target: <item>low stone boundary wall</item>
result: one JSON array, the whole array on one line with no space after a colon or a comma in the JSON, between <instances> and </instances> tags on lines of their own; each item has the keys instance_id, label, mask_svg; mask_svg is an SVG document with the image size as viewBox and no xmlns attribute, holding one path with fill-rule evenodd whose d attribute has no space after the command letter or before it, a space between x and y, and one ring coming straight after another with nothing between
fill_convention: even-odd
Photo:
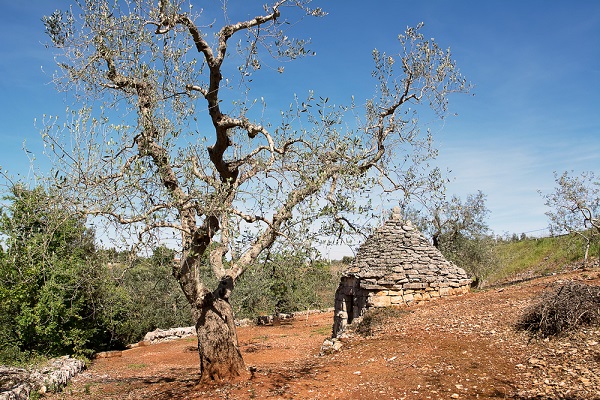
<instances>
[{"instance_id":1,"label":"low stone boundary wall","mask_svg":"<svg viewBox=\"0 0 600 400\"><path fill-rule=\"evenodd\" d=\"M29 369L0 366L0 400L26 400L34 393L45 393L49 391L57 391L66 385L70 379L85 368L85 362L66 356L50 360L46 365L38 369Z\"/></svg>"},{"instance_id":2,"label":"low stone boundary wall","mask_svg":"<svg viewBox=\"0 0 600 400\"><path fill-rule=\"evenodd\" d=\"M256 321L256 325L267 325L271 324L279 318L280 321L292 320L291 319L304 317L308 318L309 315L323 313L327 312L331 312L335 309L333 307L323 310L317 309L313 309L304 311L300 311L289 313L279 313L279 316L271 315L259 316Z\"/></svg>"},{"instance_id":3,"label":"low stone boundary wall","mask_svg":"<svg viewBox=\"0 0 600 400\"><path fill-rule=\"evenodd\" d=\"M153 344L168 341L174 340L182 338L196 335L196 330L194 326L188 327L183 327L168 329L167 330L157 329L155 331L149 332L145 335L143 341L147 343Z\"/></svg>"},{"instance_id":4,"label":"low stone boundary wall","mask_svg":"<svg viewBox=\"0 0 600 400\"><path fill-rule=\"evenodd\" d=\"M194 326L187 327L182 327L167 329L157 329L146 334L142 342L128 346L130 348L136 347L142 344L152 344L179 339L196 335L196 330ZM258 316L255 321L253 321L247 318L239 320L235 320L235 325L238 327L243 327L255 325L268 325L273 323L275 316L271 315ZM283 321L319 313L328 312L332 312L334 308L329 308L325 310L314 309L289 313L280 313L279 316L280 321Z\"/></svg>"}]
</instances>

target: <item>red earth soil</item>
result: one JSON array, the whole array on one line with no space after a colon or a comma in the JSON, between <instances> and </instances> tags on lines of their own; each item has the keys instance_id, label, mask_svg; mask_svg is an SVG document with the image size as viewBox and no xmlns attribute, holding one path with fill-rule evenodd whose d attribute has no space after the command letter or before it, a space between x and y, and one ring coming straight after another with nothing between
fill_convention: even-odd
<instances>
[{"instance_id":1,"label":"red earth soil","mask_svg":"<svg viewBox=\"0 0 600 400\"><path fill-rule=\"evenodd\" d=\"M413 306L379 326L372 336L364 337L357 335L344 339L342 350L319 357L320 346L331 333L332 313L312 314L278 326L251 326L237 329L245 362L253 373L234 382L199 383L197 345L195 337L130 349L123 352L121 357L97 358L60 393L45 395L50 399L337 399L472 399L480 398L549 399L600 399L600 327L586 328L564 336L547 340L533 339L528 333L515 330L515 323L523 311L542 290L555 283L574 279L600 286L600 272L596 269L555 275L501 288L495 288Z\"/></svg>"}]
</instances>

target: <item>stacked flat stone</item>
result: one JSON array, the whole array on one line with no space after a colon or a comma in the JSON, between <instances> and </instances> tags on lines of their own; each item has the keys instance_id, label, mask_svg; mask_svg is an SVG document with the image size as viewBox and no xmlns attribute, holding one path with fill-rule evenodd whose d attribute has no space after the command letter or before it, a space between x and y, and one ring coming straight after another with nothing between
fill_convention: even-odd
<instances>
[{"instance_id":1,"label":"stacked flat stone","mask_svg":"<svg viewBox=\"0 0 600 400\"><path fill-rule=\"evenodd\" d=\"M450 262L408 221L403 221L398 210L394 210L391 219L375 231L359 249L355 260L343 274L336 294L335 311L334 336L339 335L346 325L362 315L366 309L373 307L403 306L447 296L462 294L469 291L471 280L463 269Z\"/></svg>"},{"instance_id":2,"label":"stacked flat stone","mask_svg":"<svg viewBox=\"0 0 600 400\"><path fill-rule=\"evenodd\" d=\"M32 398L38 398L40 395L49 391L57 391L63 388L71 378L80 372L85 368L85 363L81 360L75 359L68 356L53 359L39 369L29 369L0 366L0 400L24 400Z\"/></svg>"}]
</instances>

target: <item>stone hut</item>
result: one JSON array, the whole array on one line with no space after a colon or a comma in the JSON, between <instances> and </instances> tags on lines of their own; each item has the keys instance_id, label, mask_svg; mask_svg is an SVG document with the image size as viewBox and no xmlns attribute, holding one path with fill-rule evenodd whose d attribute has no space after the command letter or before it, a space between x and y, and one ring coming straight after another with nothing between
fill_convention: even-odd
<instances>
[{"instance_id":1,"label":"stone hut","mask_svg":"<svg viewBox=\"0 0 600 400\"><path fill-rule=\"evenodd\" d=\"M400 307L424 301L434 300L441 297L461 294L469 292L471 281L465 271L445 259L438 249L433 246L409 221L405 222L401 219L400 210L396 208L387 222L375 231L358 250L355 260L343 273L335 297L335 305L333 337L338 337L344 330L346 326L364 314L369 308L386 307Z\"/></svg>"}]
</instances>

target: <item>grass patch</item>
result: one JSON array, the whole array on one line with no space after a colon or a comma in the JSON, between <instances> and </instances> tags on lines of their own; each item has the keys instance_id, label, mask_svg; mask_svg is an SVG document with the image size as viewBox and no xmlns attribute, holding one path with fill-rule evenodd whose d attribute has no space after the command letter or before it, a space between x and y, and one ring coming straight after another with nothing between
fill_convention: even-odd
<instances>
[{"instance_id":1,"label":"grass patch","mask_svg":"<svg viewBox=\"0 0 600 400\"><path fill-rule=\"evenodd\" d=\"M131 363L133 364L128 364L127 368L128 367L130 369L142 369L147 367L148 366L144 363Z\"/></svg>"},{"instance_id":2,"label":"grass patch","mask_svg":"<svg viewBox=\"0 0 600 400\"><path fill-rule=\"evenodd\" d=\"M331 335L332 331L332 327L330 326L324 326L311 330L311 336L317 335L321 336L322 335Z\"/></svg>"},{"instance_id":3,"label":"grass patch","mask_svg":"<svg viewBox=\"0 0 600 400\"><path fill-rule=\"evenodd\" d=\"M543 275L560 271L564 265L582 261L584 254L584 242L578 237L568 236L528 239L516 241L510 241L497 243L494 249L500 267L489 276L487 284L492 284L497 281L528 272L532 272L535 275ZM596 243L591 246L589 257L598 257L600 246Z\"/></svg>"}]
</instances>

